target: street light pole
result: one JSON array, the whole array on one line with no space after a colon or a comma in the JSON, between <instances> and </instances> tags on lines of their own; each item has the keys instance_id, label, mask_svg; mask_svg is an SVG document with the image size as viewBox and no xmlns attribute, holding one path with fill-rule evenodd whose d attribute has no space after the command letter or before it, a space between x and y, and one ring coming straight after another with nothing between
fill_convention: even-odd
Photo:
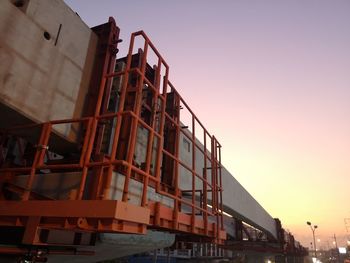
<instances>
[{"instance_id":1,"label":"street light pole","mask_svg":"<svg viewBox=\"0 0 350 263\"><path fill-rule=\"evenodd\" d=\"M314 250L315 257L317 260L317 255L316 248L317 250L316 246L315 235L315 230L319 227L316 225L312 226L311 222L307 221L307 225L309 225L311 229L313 234Z\"/></svg>"}]
</instances>

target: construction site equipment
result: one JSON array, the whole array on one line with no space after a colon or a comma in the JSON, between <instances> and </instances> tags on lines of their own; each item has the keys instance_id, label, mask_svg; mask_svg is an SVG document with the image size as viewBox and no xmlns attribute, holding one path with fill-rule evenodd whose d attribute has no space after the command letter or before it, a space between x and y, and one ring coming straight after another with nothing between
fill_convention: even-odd
<instances>
[{"instance_id":1,"label":"construction site equipment","mask_svg":"<svg viewBox=\"0 0 350 263\"><path fill-rule=\"evenodd\" d=\"M243 249L276 253L304 253L302 246L295 252L296 245L292 237L285 241L286 234L282 228L232 176L221 164L221 144L204 126L169 80L169 66L151 41L143 31L132 33L127 56L118 58L119 30L113 17L106 23L90 29L61 0L43 1L38 0L16 1L8 0L0 3L0 57L9 67L0 65L0 95L0 254L21 255L24 261L44 261L47 255L88 255L96 261L115 256L113 249L121 257L123 248L135 241L136 245L124 254L149 251L150 247L142 243L148 242L155 249L173 246L174 255L185 251L188 256L221 258L226 251ZM93 256L101 243L107 243L108 252ZM18 42L28 40L28 45L22 50ZM224 195L224 185L230 187Z\"/></svg>"},{"instance_id":2,"label":"construction site equipment","mask_svg":"<svg viewBox=\"0 0 350 263\"><path fill-rule=\"evenodd\" d=\"M8 243L28 245L36 247L94 245L97 233L132 233L145 234L148 229L165 229L195 236L208 242L222 243L226 237L223 225L220 150L221 146L214 136L210 135L182 98L168 79L169 67L144 32L132 33L128 56L120 61L121 68L115 67L119 30L112 18L108 23L92 29L98 37L97 51L85 114L79 118L56 120L4 128L1 132L0 181L0 226L2 232L13 233ZM186 138L192 153L189 163L179 158L180 139ZM184 128L180 118L184 106L190 114L190 127ZM77 135L74 141L68 139L57 131L74 128ZM198 150L204 159L203 167L195 167ZM185 175L190 182L186 189L179 188L180 182ZM133 52L136 40L143 40L143 48ZM147 62L151 51L156 59L154 66ZM4 253L19 253L8 247L0 249ZM184 175L180 175L180 170L186 171ZM196 132L200 126L202 134ZM203 145L197 139L202 137Z\"/></svg>"}]
</instances>

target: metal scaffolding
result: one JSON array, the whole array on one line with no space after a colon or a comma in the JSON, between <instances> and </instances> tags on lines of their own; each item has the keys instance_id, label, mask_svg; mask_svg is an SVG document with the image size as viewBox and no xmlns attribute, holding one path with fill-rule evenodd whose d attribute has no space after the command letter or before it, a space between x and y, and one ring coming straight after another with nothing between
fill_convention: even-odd
<instances>
[{"instance_id":1,"label":"metal scaffolding","mask_svg":"<svg viewBox=\"0 0 350 263\"><path fill-rule=\"evenodd\" d=\"M125 65L118 69L115 64L120 32L112 18L108 23L93 29L99 36L100 55L95 63L94 77L86 110L86 116L77 119L55 120L39 124L32 124L13 127L1 131L0 158L0 228L18 229L18 243L29 245L46 246L61 244L50 243L49 236L50 231L70 231L74 235L73 240L63 245L75 246L83 244L83 235L88 234L88 244L93 246L97 233L104 232L145 234L148 228L168 230L176 233L190 235L196 240L222 244L226 237L223 220L221 165L220 143L207 131L168 79L169 67L145 33L141 31L132 34L128 54L124 60ZM57 198L37 192L34 185L39 178L47 178L55 174L73 174L79 179L79 184L72 188L64 199ZM77 130L78 137L73 141L65 141L54 131L57 126L64 127L69 126ZM187 138L192 155L189 165L179 157L181 138ZM14 162L8 155L3 154L11 142L16 148L18 161ZM192 183L183 189L181 185L180 171L186 171ZM139 203L132 202L132 188L135 184L140 187ZM190 126L184 127L181 118L183 109L189 113ZM140 135L143 139L145 153L142 159L137 151ZM199 152L204 162L201 172L196 165ZM134 52L134 43L141 40L143 44L142 48ZM167 198L168 202L157 201L154 196ZM151 52L156 63L151 66L149 60ZM115 188L121 186L121 195L115 195ZM2 248L2 252L11 252L9 248ZM122 84L117 87L114 84L118 81ZM117 185L113 181L122 178ZM65 249L63 253L74 253Z\"/></svg>"}]
</instances>

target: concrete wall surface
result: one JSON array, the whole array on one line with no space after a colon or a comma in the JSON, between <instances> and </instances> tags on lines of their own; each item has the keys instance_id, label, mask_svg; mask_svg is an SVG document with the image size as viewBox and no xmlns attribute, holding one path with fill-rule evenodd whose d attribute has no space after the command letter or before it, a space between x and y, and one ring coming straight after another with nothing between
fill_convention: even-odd
<instances>
[{"instance_id":1,"label":"concrete wall surface","mask_svg":"<svg viewBox=\"0 0 350 263\"><path fill-rule=\"evenodd\" d=\"M109 260L135 254L141 253L171 246L175 241L175 235L167 232L163 232L148 230L146 235L142 235L126 234L99 234L99 241L94 248L96 254L93 256L49 256L49 263L56 263L67 262L74 263L87 263L100 262L104 260Z\"/></svg>"},{"instance_id":2,"label":"concrete wall surface","mask_svg":"<svg viewBox=\"0 0 350 263\"><path fill-rule=\"evenodd\" d=\"M33 122L42 122L77 117L81 116L84 104L84 100L88 89L97 45L97 37L63 1L59 0L42 1L38 0L23 0L23 6L15 6L20 1L8 0L1 0L0 5L0 103L5 108L13 109L12 113L22 115ZM53 129L72 140L76 139L70 125L57 125ZM20 118L16 116L8 116L0 113L1 122L8 124L12 122L18 126Z\"/></svg>"}]
</instances>

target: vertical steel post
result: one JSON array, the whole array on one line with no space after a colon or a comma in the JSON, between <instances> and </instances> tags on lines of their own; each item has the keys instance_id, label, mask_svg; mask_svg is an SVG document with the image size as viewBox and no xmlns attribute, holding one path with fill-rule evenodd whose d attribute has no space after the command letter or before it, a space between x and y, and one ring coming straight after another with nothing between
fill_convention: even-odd
<instances>
[{"instance_id":1,"label":"vertical steel post","mask_svg":"<svg viewBox=\"0 0 350 263\"><path fill-rule=\"evenodd\" d=\"M196 178L196 146L195 127L195 117L192 115L192 159L192 173L191 171L192 177L192 204L191 223L191 228L192 232L194 232L195 224L195 194L196 186L195 182Z\"/></svg>"},{"instance_id":2,"label":"vertical steel post","mask_svg":"<svg viewBox=\"0 0 350 263\"><path fill-rule=\"evenodd\" d=\"M21 198L21 200L29 200L30 192L31 192L34 179L36 172L38 166L42 164L45 153L48 147L47 145L48 143L49 135L51 131L51 124L49 123L44 123L42 126L41 134L38 142L36 146L37 147L32 165L30 172L30 174L27 180L25 189L23 194Z\"/></svg>"},{"instance_id":3,"label":"vertical steel post","mask_svg":"<svg viewBox=\"0 0 350 263\"><path fill-rule=\"evenodd\" d=\"M135 150L136 140L140 114L142 99L142 91L144 82L146 65L147 64L146 57L147 59L148 44L145 39L144 50L142 54L141 71L141 75L137 85L136 95L134 107L134 112L136 116L133 116L131 126L131 131L129 143L129 147L127 155L127 161L128 165L126 174L125 178L123 194L122 200L127 203L128 199L128 194L129 184L132 168L132 163Z\"/></svg>"}]
</instances>

